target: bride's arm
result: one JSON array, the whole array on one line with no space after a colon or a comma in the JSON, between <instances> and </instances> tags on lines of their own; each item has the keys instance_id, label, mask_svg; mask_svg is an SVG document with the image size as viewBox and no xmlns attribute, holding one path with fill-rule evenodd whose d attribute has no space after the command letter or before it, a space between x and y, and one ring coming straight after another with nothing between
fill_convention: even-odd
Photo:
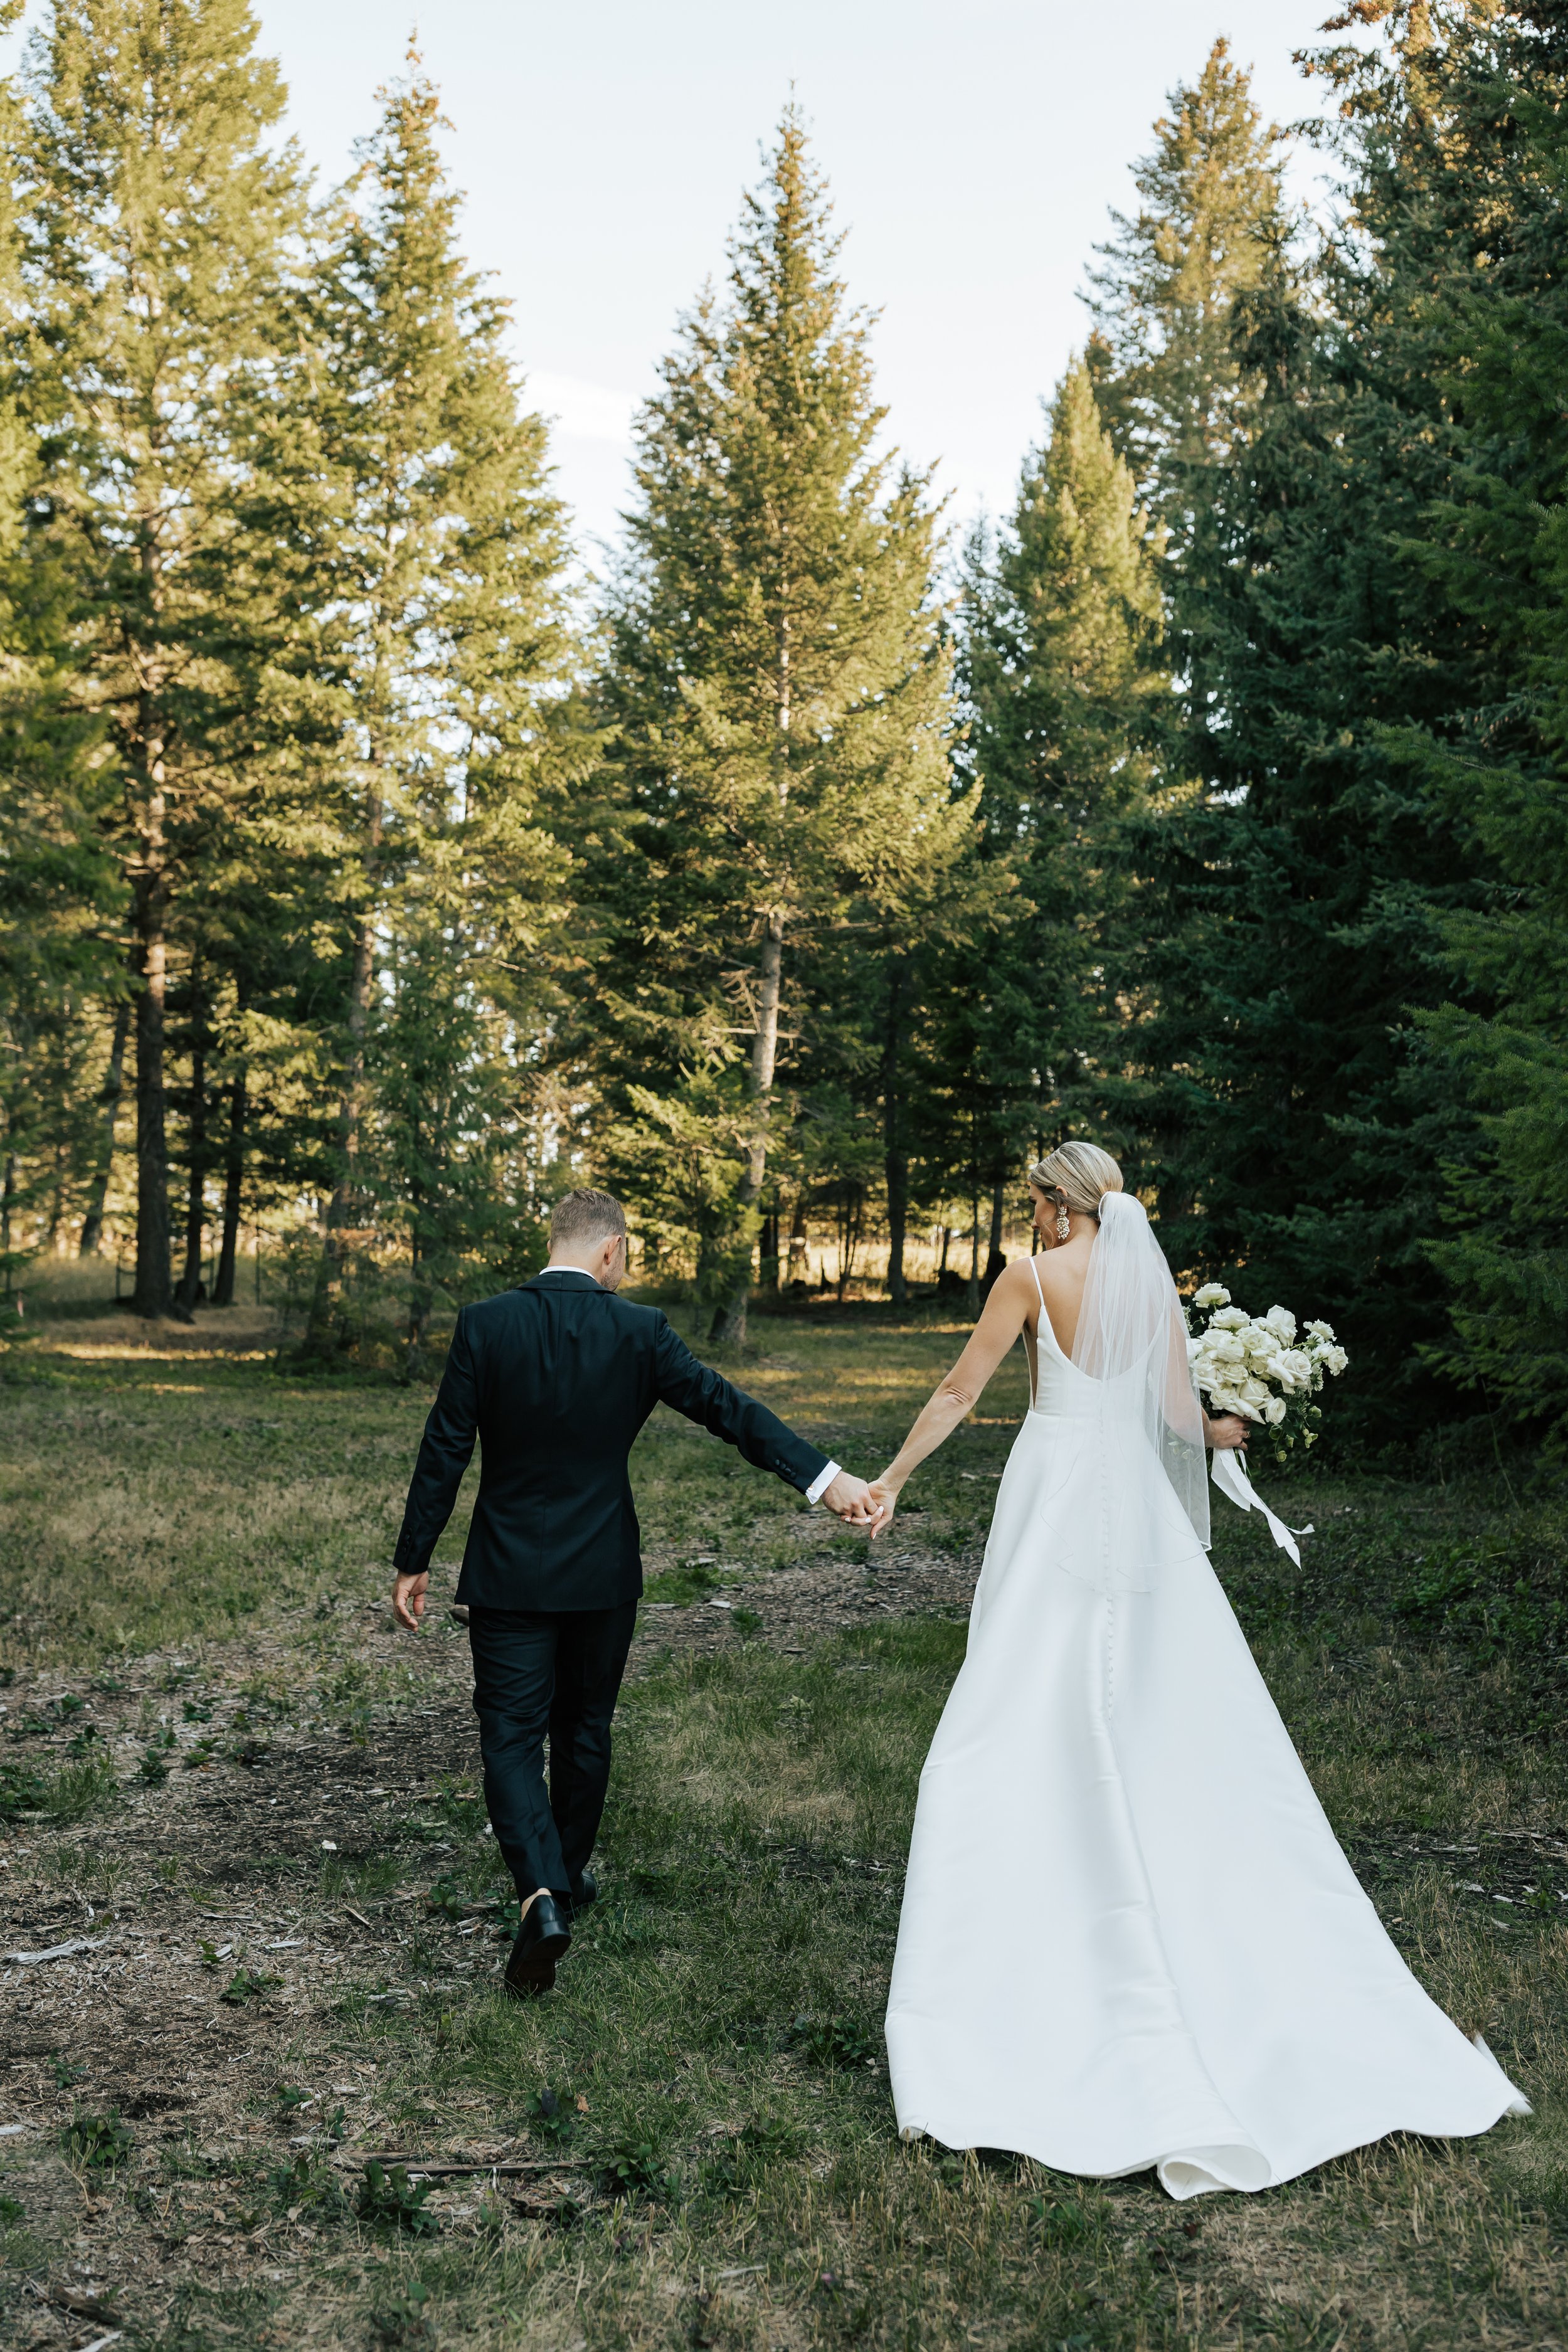
<instances>
[{"instance_id":1,"label":"bride's arm","mask_svg":"<svg viewBox=\"0 0 1568 2352\"><path fill-rule=\"evenodd\" d=\"M911 1472L970 1414L991 1378L1021 1333L1037 1297L1026 1262L1019 1260L1000 1274L970 1339L956 1364L936 1389L916 1420L894 1461L870 1488L870 1499L883 1507L884 1516L873 1531L873 1540L891 1524L898 1495Z\"/></svg>"}]
</instances>

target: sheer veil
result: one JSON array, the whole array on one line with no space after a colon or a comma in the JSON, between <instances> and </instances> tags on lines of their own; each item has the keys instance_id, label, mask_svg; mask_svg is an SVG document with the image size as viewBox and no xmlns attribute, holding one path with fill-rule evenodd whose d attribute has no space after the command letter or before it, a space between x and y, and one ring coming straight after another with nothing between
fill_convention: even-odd
<instances>
[{"instance_id":1,"label":"sheer veil","mask_svg":"<svg viewBox=\"0 0 1568 2352\"><path fill-rule=\"evenodd\" d=\"M1172 1275L1141 1202L1131 1194L1108 1191L1099 1203L1100 1229L1094 1243L1070 1360L1097 1385L1104 1480L1093 1559L1061 1563L1105 1588L1149 1589L1168 1549L1173 1500L1205 1549L1210 1542L1208 1491L1201 1404L1189 1364L1186 1324Z\"/></svg>"}]
</instances>

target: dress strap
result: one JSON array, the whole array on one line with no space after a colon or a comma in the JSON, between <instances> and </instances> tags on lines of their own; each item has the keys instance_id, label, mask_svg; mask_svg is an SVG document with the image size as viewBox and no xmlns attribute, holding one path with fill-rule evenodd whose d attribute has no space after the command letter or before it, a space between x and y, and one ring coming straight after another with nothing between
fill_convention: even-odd
<instances>
[{"instance_id":1,"label":"dress strap","mask_svg":"<svg viewBox=\"0 0 1568 2352\"><path fill-rule=\"evenodd\" d=\"M1037 1402L1037 1371L1039 1339L1037 1328L1033 1356L1030 1364L1031 1408ZM1031 1252L1029 1262L1039 1302L1041 1325L1047 1320L1047 1311L1036 1262L1036 1254Z\"/></svg>"}]
</instances>

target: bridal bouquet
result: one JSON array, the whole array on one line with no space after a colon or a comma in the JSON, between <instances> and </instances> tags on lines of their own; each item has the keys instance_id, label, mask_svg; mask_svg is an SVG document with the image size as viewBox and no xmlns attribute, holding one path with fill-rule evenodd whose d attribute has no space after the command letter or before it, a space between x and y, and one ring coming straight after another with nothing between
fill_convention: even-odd
<instances>
[{"instance_id":1,"label":"bridal bouquet","mask_svg":"<svg viewBox=\"0 0 1568 2352\"><path fill-rule=\"evenodd\" d=\"M1195 1293L1192 1308L1209 1314L1205 1327L1187 1342L1195 1381L1211 1414L1237 1413L1263 1426L1280 1465L1314 1444L1322 1413L1313 1401L1327 1376L1339 1376L1350 1360L1329 1322L1314 1320L1299 1335L1297 1318L1288 1308L1275 1305L1259 1319L1233 1305L1227 1289L1211 1283Z\"/></svg>"}]
</instances>

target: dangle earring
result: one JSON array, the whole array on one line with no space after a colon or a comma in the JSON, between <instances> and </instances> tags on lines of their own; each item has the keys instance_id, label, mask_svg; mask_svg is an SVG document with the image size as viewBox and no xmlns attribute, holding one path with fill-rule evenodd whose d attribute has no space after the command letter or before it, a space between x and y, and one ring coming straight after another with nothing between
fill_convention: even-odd
<instances>
[{"instance_id":1,"label":"dangle earring","mask_svg":"<svg viewBox=\"0 0 1568 2352\"><path fill-rule=\"evenodd\" d=\"M1056 1222L1056 1236L1058 1243L1064 1243L1069 1238L1070 1227L1068 1213L1063 1194L1058 1191L1057 1195L1058 1212Z\"/></svg>"}]
</instances>

